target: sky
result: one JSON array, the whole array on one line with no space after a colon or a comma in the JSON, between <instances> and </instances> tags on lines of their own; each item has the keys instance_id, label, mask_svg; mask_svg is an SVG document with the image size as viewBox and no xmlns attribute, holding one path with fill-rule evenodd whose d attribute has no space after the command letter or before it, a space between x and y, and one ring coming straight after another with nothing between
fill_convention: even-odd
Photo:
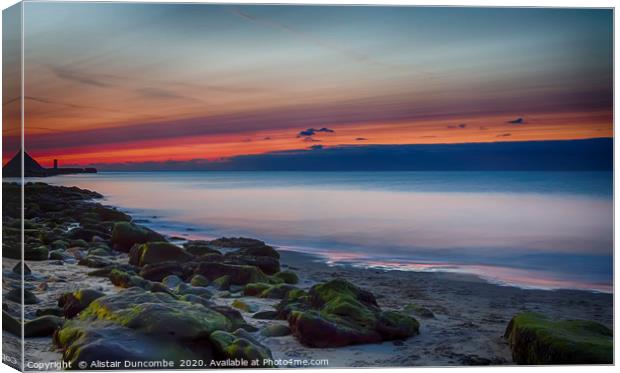
<instances>
[{"instance_id":1,"label":"sky","mask_svg":"<svg viewBox=\"0 0 620 373\"><path fill-rule=\"evenodd\" d=\"M24 93L26 150L47 167L56 157L64 164L155 164L169 162L217 162L257 155L342 148L374 149L378 146L586 139L613 136L613 77L612 10L383 7L260 6L102 3L26 3L24 10ZM3 105L8 114L20 103L19 95L12 99L5 93ZM4 126L5 142L20 135L17 127ZM10 146L2 156L5 163L12 155Z\"/></svg>"}]
</instances>

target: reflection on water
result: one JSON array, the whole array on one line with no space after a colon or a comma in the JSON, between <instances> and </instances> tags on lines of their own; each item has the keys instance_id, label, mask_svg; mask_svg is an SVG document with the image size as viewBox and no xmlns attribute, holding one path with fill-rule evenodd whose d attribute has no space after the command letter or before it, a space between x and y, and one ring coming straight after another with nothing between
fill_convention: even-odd
<instances>
[{"instance_id":1,"label":"reflection on water","mask_svg":"<svg viewBox=\"0 0 620 373\"><path fill-rule=\"evenodd\" d=\"M435 172L347 173L225 173L201 173L161 172L157 173L108 173L50 178L44 181L93 189L106 196L110 204L119 206L143 218L149 219L156 229L179 235L206 237L225 235L245 235L261 238L271 243L323 253L332 259L339 253L350 258L337 260L359 263L420 270L423 263L432 263L435 269L471 272L501 281L528 286L590 288L608 291L611 285L612 219L611 173L480 172L464 173Z\"/></svg>"}]
</instances>

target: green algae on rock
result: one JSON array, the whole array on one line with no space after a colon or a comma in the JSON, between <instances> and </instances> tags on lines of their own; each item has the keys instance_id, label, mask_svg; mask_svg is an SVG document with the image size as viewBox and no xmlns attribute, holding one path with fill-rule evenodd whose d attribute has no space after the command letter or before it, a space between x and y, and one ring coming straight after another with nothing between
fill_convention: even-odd
<instances>
[{"instance_id":1,"label":"green algae on rock","mask_svg":"<svg viewBox=\"0 0 620 373\"><path fill-rule=\"evenodd\" d=\"M401 312L381 310L372 293L359 288L343 279L337 279L313 286L308 293L301 291L291 291L278 306L279 316L287 319L293 334L302 344L312 347L338 347L354 344L375 343L387 340L402 339L410 337L419 333L419 323L413 318Z\"/></svg>"},{"instance_id":2,"label":"green algae on rock","mask_svg":"<svg viewBox=\"0 0 620 373\"><path fill-rule=\"evenodd\" d=\"M548 364L613 364L613 332L605 326L594 321L578 320L553 320L540 313L526 312L517 315L509 322L505 335L511 347L513 359L517 364L535 365Z\"/></svg>"},{"instance_id":3,"label":"green algae on rock","mask_svg":"<svg viewBox=\"0 0 620 373\"><path fill-rule=\"evenodd\" d=\"M111 242L118 251L128 252L134 244L141 244L152 241L165 241L165 239L162 235L147 228L125 221L114 223L111 236Z\"/></svg>"}]
</instances>

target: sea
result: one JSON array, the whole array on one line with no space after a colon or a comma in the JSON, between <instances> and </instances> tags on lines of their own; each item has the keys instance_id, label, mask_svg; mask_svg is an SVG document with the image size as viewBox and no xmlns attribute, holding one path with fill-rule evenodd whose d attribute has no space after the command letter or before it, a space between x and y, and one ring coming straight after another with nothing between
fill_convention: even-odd
<instances>
[{"instance_id":1,"label":"sea","mask_svg":"<svg viewBox=\"0 0 620 373\"><path fill-rule=\"evenodd\" d=\"M136 221L160 232L183 239L210 239L223 236L243 236L261 239L277 248L313 254L331 265L349 265L369 268L468 273L500 285L544 289L577 289L612 293L613 286L613 172L473 172L188 172L169 172L101 172L97 174L63 175L38 180L57 185L76 186L97 191L105 196L103 203L115 206L131 214Z\"/></svg>"}]
</instances>

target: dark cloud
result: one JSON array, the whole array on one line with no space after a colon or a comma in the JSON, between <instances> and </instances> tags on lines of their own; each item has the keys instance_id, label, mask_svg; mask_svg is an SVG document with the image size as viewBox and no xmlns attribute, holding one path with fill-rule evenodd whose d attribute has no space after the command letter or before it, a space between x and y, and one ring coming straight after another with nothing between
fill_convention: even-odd
<instances>
[{"instance_id":1,"label":"dark cloud","mask_svg":"<svg viewBox=\"0 0 620 373\"><path fill-rule=\"evenodd\" d=\"M466 128L467 125L463 123L456 125L448 125L447 128L450 129L462 129Z\"/></svg>"},{"instance_id":2,"label":"dark cloud","mask_svg":"<svg viewBox=\"0 0 620 373\"><path fill-rule=\"evenodd\" d=\"M488 127L480 126L479 129L483 131L486 130L488 130Z\"/></svg>"},{"instance_id":3,"label":"dark cloud","mask_svg":"<svg viewBox=\"0 0 620 373\"><path fill-rule=\"evenodd\" d=\"M521 117L518 118L513 120L511 120L506 123L513 124L521 124L525 123L525 120Z\"/></svg>"},{"instance_id":4,"label":"dark cloud","mask_svg":"<svg viewBox=\"0 0 620 373\"><path fill-rule=\"evenodd\" d=\"M511 133L505 133L501 134L499 134L495 137L508 137L512 135Z\"/></svg>"},{"instance_id":5,"label":"dark cloud","mask_svg":"<svg viewBox=\"0 0 620 373\"><path fill-rule=\"evenodd\" d=\"M369 140L367 138L359 137L354 140L359 141L365 141Z\"/></svg>"},{"instance_id":6,"label":"dark cloud","mask_svg":"<svg viewBox=\"0 0 620 373\"><path fill-rule=\"evenodd\" d=\"M307 130L300 131L297 137L304 137L313 136L317 133L323 132L326 133L331 133L335 132L334 130L324 127L323 127L319 129L311 128L305 129Z\"/></svg>"},{"instance_id":7,"label":"dark cloud","mask_svg":"<svg viewBox=\"0 0 620 373\"><path fill-rule=\"evenodd\" d=\"M314 150L320 150L324 148L324 146L322 145L313 145L309 147L309 149Z\"/></svg>"},{"instance_id":8,"label":"dark cloud","mask_svg":"<svg viewBox=\"0 0 620 373\"><path fill-rule=\"evenodd\" d=\"M266 137L264 137L263 140L271 140L272 138L268 136Z\"/></svg>"}]
</instances>

